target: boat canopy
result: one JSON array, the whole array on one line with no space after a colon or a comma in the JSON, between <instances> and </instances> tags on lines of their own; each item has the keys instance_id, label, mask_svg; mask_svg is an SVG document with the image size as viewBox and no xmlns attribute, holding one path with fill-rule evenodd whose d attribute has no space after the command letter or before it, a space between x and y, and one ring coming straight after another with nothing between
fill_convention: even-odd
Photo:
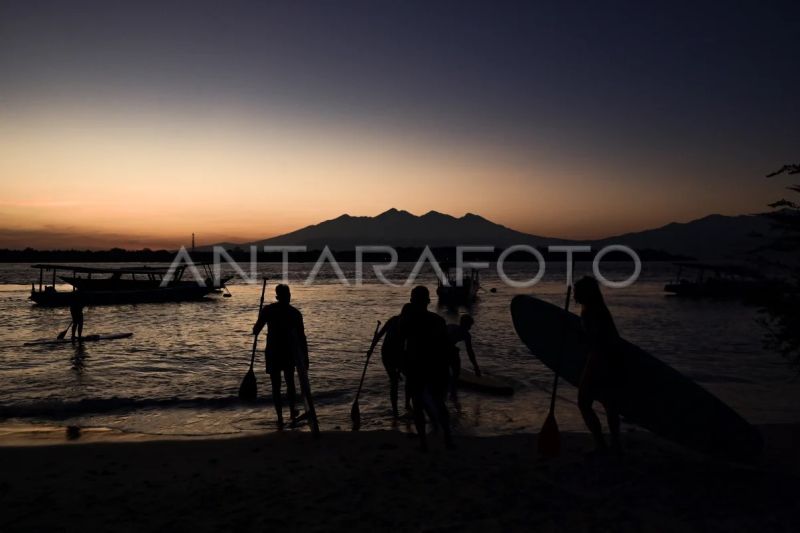
<instances>
[{"instance_id":1,"label":"boat canopy","mask_svg":"<svg viewBox=\"0 0 800 533\"><path fill-rule=\"evenodd\" d=\"M756 270L740 264L732 263L714 263L692 262L677 262L673 264L681 269L705 271L706 270L711 271L719 275L729 275L752 278L758 279L763 277L762 273Z\"/></svg>"},{"instance_id":2,"label":"boat canopy","mask_svg":"<svg viewBox=\"0 0 800 533\"><path fill-rule=\"evenodd\" d=\"M168 267L151 267L147 266L135 267L90 267L54 264L34 264L31 268L50 271L61 270L70 271L76 273L96 273L119 274L166 274L171 269ZM203 262L201 263L186 263L176 266L174 270L181 270L191 266L204 268L213 265L213 263Z\"/></svg>"}]
</instances>

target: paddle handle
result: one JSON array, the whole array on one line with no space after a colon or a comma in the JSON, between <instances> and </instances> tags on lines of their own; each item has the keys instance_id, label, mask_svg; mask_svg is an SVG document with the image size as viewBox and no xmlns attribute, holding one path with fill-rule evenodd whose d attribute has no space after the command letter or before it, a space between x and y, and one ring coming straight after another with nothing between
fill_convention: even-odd
<instances>
[{"instance_id":1,"label":"paddle handle","mask_svg":"<svg viewBox=\"0 0 800 533\"><path fill-rule=\"evenodd\" d=\"M381 322L382 321L378 320L376 326L376 327L369 350L368 349L366 360L355 399L355 403L358 401L365 377L369 361L372 354L377 343L377 339Z\"/></svg>"},{"instance_id":2,"label":"paddle handle","mask_svg":"<svg viewBox=\"0 0 800 533\"><path fill-rule=\"evenodd\" d=\"M250 370L252 370L254 365L254 361L256 353L258 341L258 335L255 333L253 342L251 358L250 366ZM259 306L259 316L260 318L260 313L263 307L265 296L265 291L267 283L267 278L264 278L263 280Z\"/></svg>"}]
</instances>

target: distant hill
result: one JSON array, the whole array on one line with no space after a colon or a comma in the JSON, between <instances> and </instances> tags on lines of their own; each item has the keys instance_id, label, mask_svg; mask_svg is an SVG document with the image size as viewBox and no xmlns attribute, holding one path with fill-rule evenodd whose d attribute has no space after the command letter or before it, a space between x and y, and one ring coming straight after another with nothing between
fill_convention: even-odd
<instances>
[{"instance_id":1,"label":"distant hill","mask_svg":"<svg viewBox=\"0 0 800 533\"><path fill-rule=\"evenodd\" d=\"M671 223L659 228L629 233L595 241L594 245L601 246L607 244L623 244L635 249L647 248L665 251L672 254L685 255L698 258L723 259L737 259L763 244L773 232L768 218L762 215L750 215L728 216L715 214L685 223Z\"/></svg>"},{"instance_id":2,"label":"distant hill","mask_svg":"<svg viewBox=\"0 0 800 533\"><path fill-rule=\"evenodd\" d=\"M529 234L517 231L470 213L458 218L434 211L418 216L402 210L391 209L374 217L345 215L272 238L239 244L224 243L225 248L273 245L306 245L309 250L320 249L327 245L333 250L351 250L357 245L388 245L396 247L445 247L461 245L492 245L501 248L516 244L543 246L554 244L589 244L596 248L609 244L623 244L639 250L658 250L675 255L709 259L725 259L740 256L761 244L772 231L768 219L761 215L743 215L735 216L713 215L685 223L671 223L662 227L591 241L574 241Z\"/></svg>"}]
</instances>

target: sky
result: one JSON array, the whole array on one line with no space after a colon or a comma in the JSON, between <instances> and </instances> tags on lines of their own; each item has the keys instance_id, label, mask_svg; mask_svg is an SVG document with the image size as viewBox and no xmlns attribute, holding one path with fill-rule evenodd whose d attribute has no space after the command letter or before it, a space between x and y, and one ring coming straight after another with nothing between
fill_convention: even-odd
<instances>
[{"instance_id":1,"label":"sky","mask_svg":"<svg viewBox=\"0 0 800 533\"><path fill-rule=\"evenodd\" d=\"M420 214L433 210L460 216L470 211L522 232L575 239L604 237L709 215L755 213L783 195L786 181L764 179L765 173L800 158L800 34L797 30L799 2L497 2L327 1L323 2L0 0L0 247L73 248L167 248L189 243L194 231L200 243L249 241L273 236L341 215L376 215L392 207Z\"/></svg>"}]
</instances>

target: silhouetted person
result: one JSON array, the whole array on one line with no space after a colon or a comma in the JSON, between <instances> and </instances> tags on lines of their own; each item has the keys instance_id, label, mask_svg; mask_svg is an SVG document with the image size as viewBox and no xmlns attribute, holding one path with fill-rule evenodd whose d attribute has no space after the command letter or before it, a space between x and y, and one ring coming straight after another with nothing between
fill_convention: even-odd
<instances>
[{"instance_id":1,"label":"silhouetted person","mask_svg":"<svg viewBox=\"0 0 800 533\"><path fill-rule=\"evenodd\" d=\"M401 379L401 375L405 374L405 365L404 342L399 329L400 321L400 315L389 318L378 332L377 340L384 338L381 350L381 356L383 364L390 381L390 398L394 419L399 417L398 405L399 387L399 382ZM407 379L406 378L405 397L405 407L407 411L411 411L410 402L410 392Z\"/></svg>"},{"instance_id":2,"label":"silhouetted person","mask_svg":"<svg viewBox=\"0 0 800 533\"><path fill-rule=\"evenodd\" d=\"M268 305L263 307L253 328L253 334L258 335L266 323L268 329L265 353L266 373L270 376L272 388L272 395L279 427L283 425L283 420L281 390L281 373L285 379L290 407L290 415L293 420L298 414L295 408L296 396L294 378L294 373L296 366L295 351L299 350L306 369L308 368L308 351L302 315L300 311L290 305L291 297L288 285L280 284L275 289L277 302Z\"/></svg>"},{"instance_id":3,"label":"silhouetted person","mask_svg":"<svg viewBox=\"0 0 800 533\"><path fill-rule=\"evenodd\" d=\"M585 276L574 284L574 300L582 305L581 318L583 327L589 343L589 352L579 385L578 404L586 425L592 434L598 451L606 450L606 444L599 419L591 406L595 400L601 402L606 411L612 440L612 445L617 451L621 450L620 431L620 421L617 403L618 392L621 376L621 356L619 352L619 336L612 317L605 303L596 278Z\"/></svg>"},{"instance_id":4,"label":"silhouetted person","mask_svg":"<svg viewBox=\"0 0 800 533\"><path fill-rule=\"evenodd\" d=\"M446 323L440 316L427 310L430 299L428 289L423 286L419 286L412 289L410 302L404 306L400 316L400 330L405 347L406 365L406 375L413 402L414 419L422 450L427 450L425 411L426 406L443 430L445 443L449 450L454 448L449 423L449 416L445 402L448 390L450 357L452 349L447 333Z\"/></svg>"},{"instance_id":5,"label":"silhouetted person","mask_svg":"<svg viewBox=\"0 0 800 533\"><path fill-rule=\"evenodd\" d=\"M77 339L81 340L84 323L84 317L83 310L85 306L82 296L79 291L75 291L70 302L70 311L72 323L71 324L71 340L74 342L76 338L76 330L77 332Z\"/></svg>"},{"instance_id":6,"label":"silhouetted person","mask_svg":"<svg viewBox=\"0 0 800 533\"><path fill-rule=\"evenodd\" d=\"M472 339L470 330L474 324L474 320L471 315L465 314L461 316L458 324L448 324L447 327L448 336L453 348L451 355L451 373L452 377L451 390L451 396L455 397L456 388L461 368L460 351L457 345L459 342L463 342L468 356L476 376L481 376L481 372L476 359L472 344Z\"/></svg>"}]
</instances>

